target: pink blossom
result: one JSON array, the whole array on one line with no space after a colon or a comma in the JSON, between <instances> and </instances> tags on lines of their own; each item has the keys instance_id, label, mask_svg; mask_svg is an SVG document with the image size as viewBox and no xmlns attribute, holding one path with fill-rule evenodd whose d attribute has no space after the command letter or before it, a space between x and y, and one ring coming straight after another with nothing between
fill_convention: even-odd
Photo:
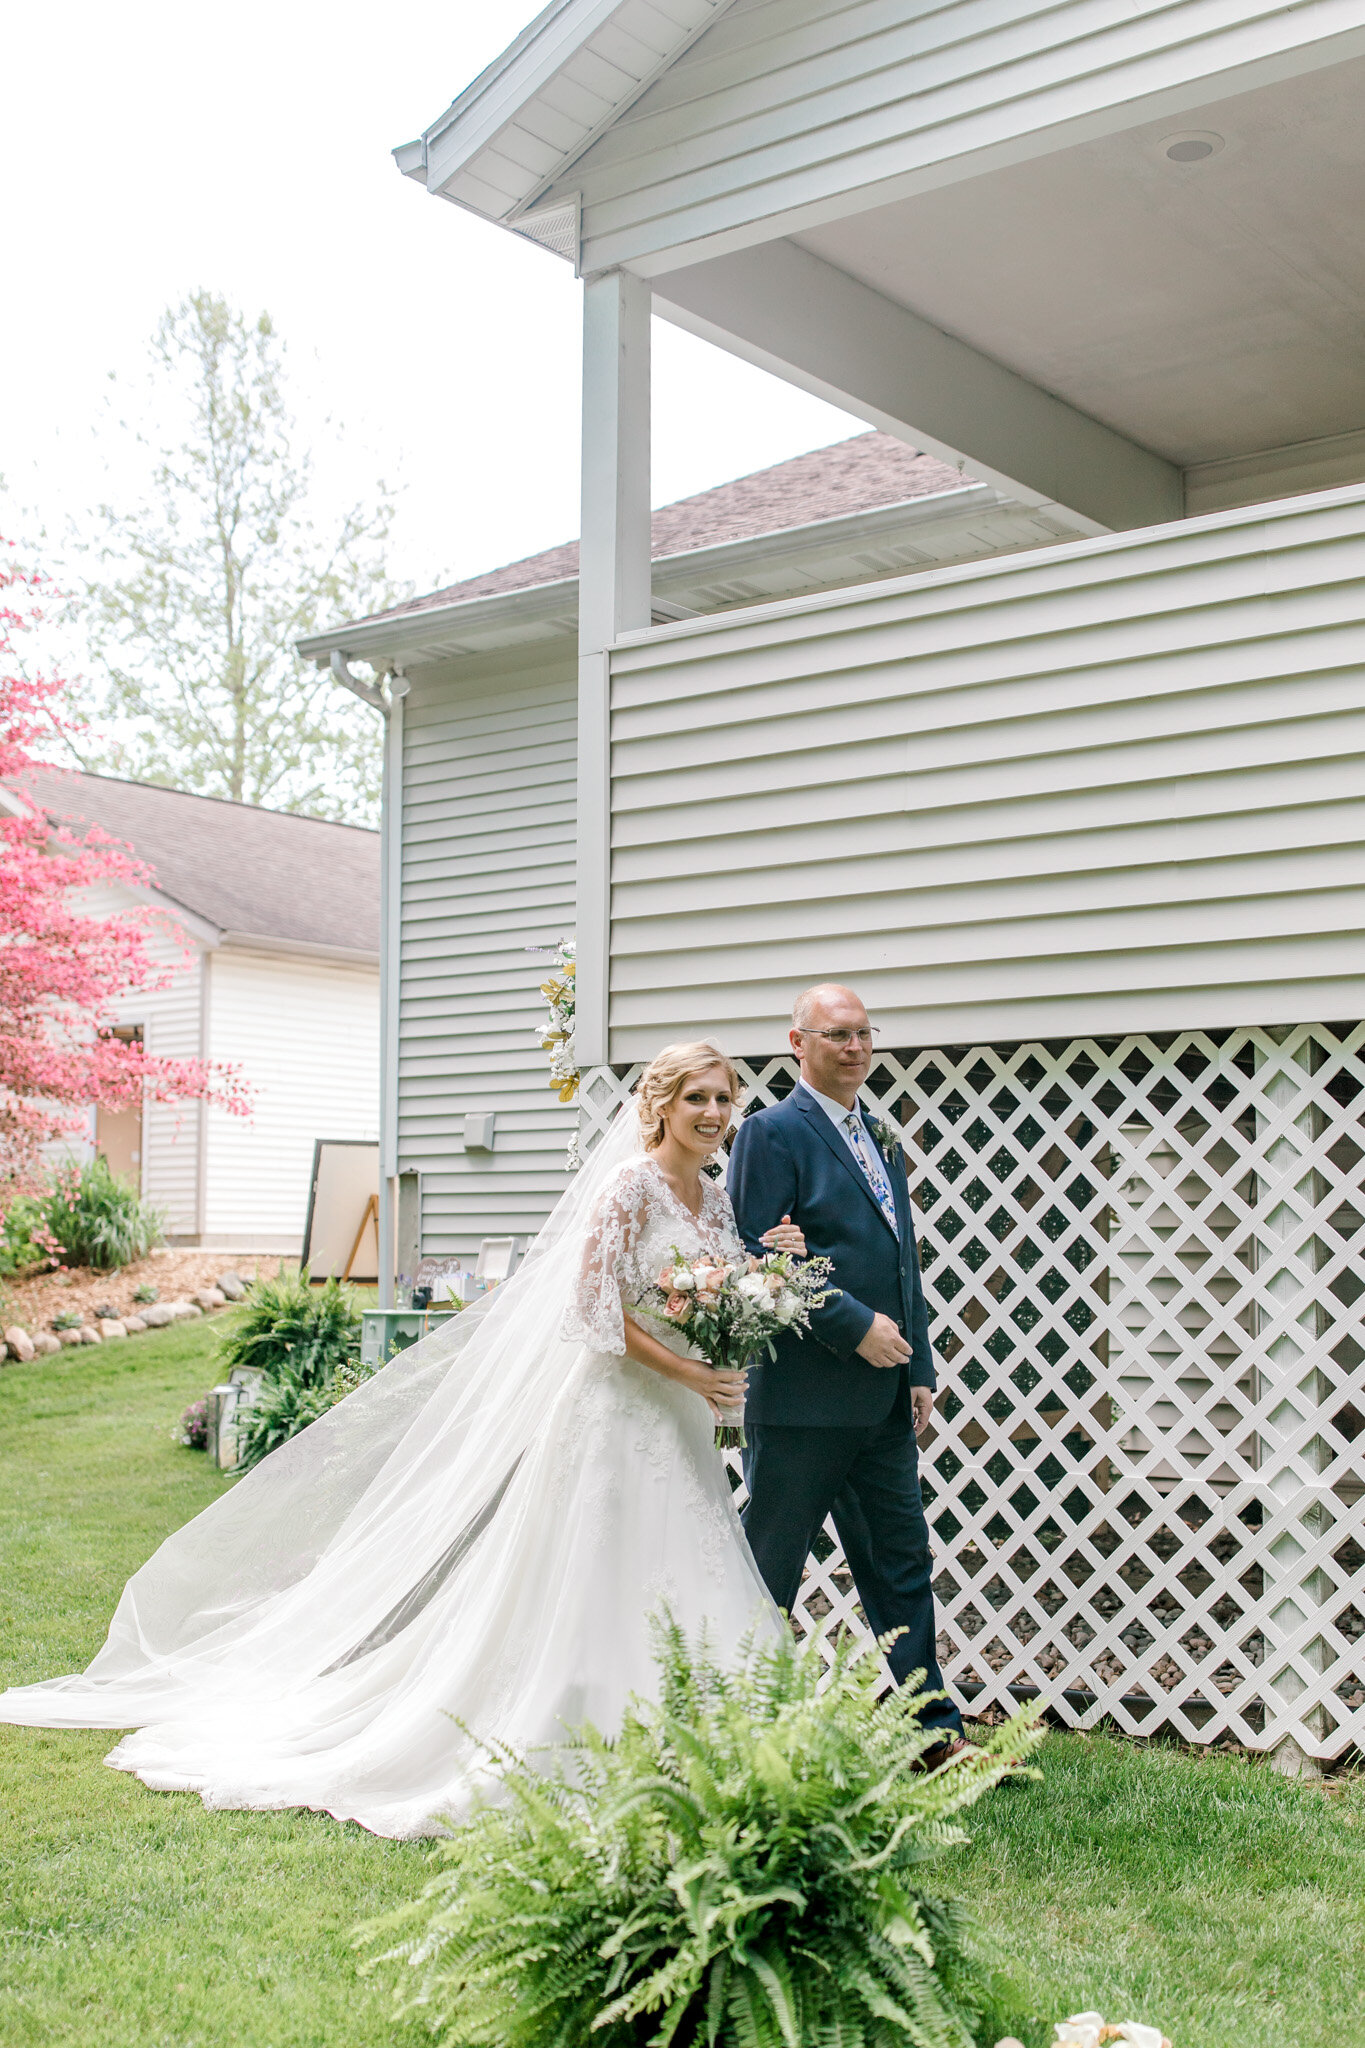
<instances>
[{"instance_id":1,"label":"pink blossom","mask_svg":"<svg viewBox=\"0 0 1365 2048\"><path fill-rule=\"evenodd\" d=\"M11 635L37 627L44 615L32 600L47 580L0 557L0 774L29 806L20 817L0 816L0 1215L8 1197L34 1184L44 1144L82 1129L90 1106L120 1107L150 1100L209 1099L240 1115L250 1113L246 1089L239 1072L212 1062L153 1057L143 1046L111 1035L127 996L168 985L176 969L157 960L150 942L165 933L183 947L183 934L162 912L142 907L99 918L80 911L74 893L108 881L145 889L156 877L127 847L93 826L82 836L54 826L22 788L23 773L37 762L32 748L76 726L64 703L66 684L56 677L21 674ZM28 609L19 611L2 597L5 591L21 592Z\"/></svg>"},{"instance_id":2,"label":"pink blossom","mask_svg":"<svg viewBox=\"0 0 1365 2048\"><path fill-rule=\"evenodd\" d=\"M665 1312L669 1317L680 1318L686 1314L689 1306L689 1298L686 1294L674 1292L670 1295L666 1304Z\"/></svg>"}]
</instances>

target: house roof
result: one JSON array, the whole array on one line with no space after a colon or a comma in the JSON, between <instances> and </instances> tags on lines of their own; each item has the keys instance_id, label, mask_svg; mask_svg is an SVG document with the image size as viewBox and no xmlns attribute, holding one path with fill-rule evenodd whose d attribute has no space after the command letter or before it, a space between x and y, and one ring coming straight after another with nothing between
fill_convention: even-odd
<instances>
[{"instance_id":1,"label":"house roof","mask_svg":"<svg viewBox=\"0 0 1365 2048\"><path fill-rule=\"evenodd\" d=\"M416 140L393 150L399 169L437 195L504 223L572 260L578 254L576 209L557 207L551 217L533 212L539 195L681 55L734 0L675 0L671 8L641 7L636 0L551 0L549 4Z\"/></svg>"},{"instance_id":2,"label":"house roof","mask_svg":"<svg viewBox=\"0 0 1365 2048\"><path fill-rule=\"evenodd\" d=\"M380 833L372 830L90 773L43 767L26 772L21 783L56 824L95 825L127 844L154 869L158 893L217 928L220 938L264 942L273 950L322 951L378 959L380 904Z\"/></svg>"},{"instance_id":3,"label":"house roof","mask_svg":"<svg viewBox=\"0 0 1365 2048\"><path fill-rule=\"evenodd\" d=\"M658 561L726 543L787 531L952 490L970 488L973 480L949 465L913 449L889 433L871 431L749 474L653 511L651 555ZM431 608L547 585L578 576L579 543L573 540L417 598L376 617L397 618Z\"/></svg>"}]
</instances>

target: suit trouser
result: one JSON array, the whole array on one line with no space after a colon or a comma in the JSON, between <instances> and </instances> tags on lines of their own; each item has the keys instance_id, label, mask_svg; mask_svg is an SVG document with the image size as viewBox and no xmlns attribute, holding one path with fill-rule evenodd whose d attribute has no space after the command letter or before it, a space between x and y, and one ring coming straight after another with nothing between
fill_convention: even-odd
<instances>
[{"instance_id":1,"label":"suit trouser","mask_svg":"<svg viewBox=\"0 0 1365 2048\"><path fill-rule=\"evenodd\" d=\"M788 1613L794 1607L806 1561L825 1519L831 1513L868 1622L877 1637L903 1629L887 1659L897 1684L923 1669L926 1689L939 1690L943 1681L936 1658L930 1544L919 1487L915 1436L904 1415L896 1411L884 1423L860 1428L797 1427L750 1422L743 1467L750 1497L741 1519L760 1572L776 1604ZM925 1709L924 1725L961 1733L961 1716L951 1700L938 1700Z\"/></svg>"}]
</instances>

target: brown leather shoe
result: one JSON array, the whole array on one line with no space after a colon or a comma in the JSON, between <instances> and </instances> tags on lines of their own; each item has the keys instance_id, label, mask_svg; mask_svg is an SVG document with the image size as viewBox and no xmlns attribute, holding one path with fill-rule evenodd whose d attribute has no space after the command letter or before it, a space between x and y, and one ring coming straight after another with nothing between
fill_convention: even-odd
<instances>
[{"instance_id":1,"label":"brown leather shoe","mask_svg":"<svg viewBox=\"0 0 1365 2048\"><path fill-rule=\"evenodd\" d=\"M917 1760L913 1768L917 1771L929 1772L935 1771L976 1748L963 1735L938 1742Z\"/></svg>"}]
</instances>

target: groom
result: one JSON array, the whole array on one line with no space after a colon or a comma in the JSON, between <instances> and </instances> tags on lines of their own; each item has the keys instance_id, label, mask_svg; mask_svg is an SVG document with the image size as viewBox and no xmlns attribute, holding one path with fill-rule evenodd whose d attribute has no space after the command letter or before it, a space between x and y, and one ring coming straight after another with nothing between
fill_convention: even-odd
<instances>
[{"instance_id":1,"label":"groom","mask_svg":"<svg viewBox=\"0 0 1365 2048\"><path fill-rule=\"evenodd\" d=\"M934 1377L904 1158L894 1134L858 1105L858 1090L871 1066L872 1032L863 1002L847 987L827 983L806 990L795 1002L790 1040L801 1066L801 1081L788 1098L741 1121L730 1156L726 1185L748 1250L762 1254L762 1234L788 1215L805 1233L809 1255L831 1258L833 1291L806 1331L778 1338L775 1359L751 1371L746 1402L745 1534L777 1606L791 1612L815 1537L830 1511L868 1621L877 1636L901 1628L888 1660L898 1684L920 1669L930 1690L942 1687L936 1656L928 1533L919 1489L916 1438L931 1421ZM955 1751L962 1738L961 1717L950 1700L929 1705L923 1724L943 1734L934 1762Z\"/></svg>"}]
</instances>

